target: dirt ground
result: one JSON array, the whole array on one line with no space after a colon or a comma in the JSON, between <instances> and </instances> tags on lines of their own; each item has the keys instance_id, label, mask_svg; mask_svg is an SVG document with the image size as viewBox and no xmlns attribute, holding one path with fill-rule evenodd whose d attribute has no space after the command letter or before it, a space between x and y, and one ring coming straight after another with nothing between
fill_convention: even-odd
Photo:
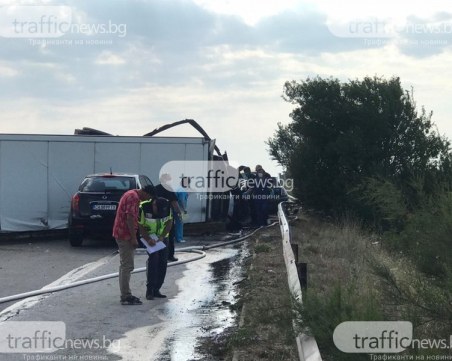
<instances>
[{"instance_id":1,"label":"dirt ground","mask_svg":"<svg viewBox=\"0 0 452 361\"><path fill-rule=\"evenodd\" d=\"M238 360L257 361L261 360L284 361L298 360L295 337L292 322L293 316L291 298L287 283L287 275L283 256L281 235L279 226L274 226L259 232L248 241L250 255L243 269L243 276L236 284L238 295L236 302L228 307L236 311L237 315L236 325L214 338L206 338L200 347L201 353L205 355L202 361Z\"/></svg>"}]
</instances>

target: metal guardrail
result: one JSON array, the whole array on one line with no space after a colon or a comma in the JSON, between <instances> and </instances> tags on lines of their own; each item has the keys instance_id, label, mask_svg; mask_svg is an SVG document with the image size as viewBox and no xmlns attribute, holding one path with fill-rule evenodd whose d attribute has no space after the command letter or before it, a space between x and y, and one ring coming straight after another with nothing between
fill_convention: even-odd
<instances>
[{"instance_id":1,"label":"metal guardrail","mask_svg":"<svg viewBox=\"0 0 452 361\"><path fill-rule=\"evenodd\" d=\"M302 291L298 274L297 261L291 246L290 228L282 204L287 202L283 202L278 205L278 213L283 245L283 253L287 271L289 288L295 300L302 303ZM296 337L299 359L302 361L322 361L316 340L312 337L302 333Z\"/></svg>"}]
</instances>

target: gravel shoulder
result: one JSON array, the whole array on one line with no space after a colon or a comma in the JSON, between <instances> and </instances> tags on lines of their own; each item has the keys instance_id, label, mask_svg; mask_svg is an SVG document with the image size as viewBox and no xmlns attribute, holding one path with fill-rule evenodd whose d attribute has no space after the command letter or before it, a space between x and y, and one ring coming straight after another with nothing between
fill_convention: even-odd
<instances>
[{"instance_id":1,"label":"gravel shoulder","mask_svg":"<svg viewBox=\"0 0 452 361\"><path fill-rule=\"evenodd\" d=\"M287 282L287 274L283 256L282 243L279 227L276 226L260 231L248 241L250 256L244 266L241 280L236 284L238 294L235 304L229 306L237 312L236 324L213 338L205 338L201 346L204 356L203 361L212 360L258 360L287 361L298 360L295 337L292 321L293 317L291 297Z\"/></svg>"}]
</instances>

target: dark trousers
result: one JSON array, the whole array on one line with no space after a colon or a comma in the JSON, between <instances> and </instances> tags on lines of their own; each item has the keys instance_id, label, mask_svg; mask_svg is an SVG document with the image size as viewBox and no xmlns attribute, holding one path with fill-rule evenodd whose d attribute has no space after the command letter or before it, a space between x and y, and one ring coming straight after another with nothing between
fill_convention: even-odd
<instances>
[{"instance_id":1,"label":"dark trousers","mask_svg":"<svg viewBox=\"0 0 452 361\"><path fill-rule=\"evenodd\" d=\"M157 252L148 255L147 266L146 273L147 271L147 281L146 285L147 289L147 294L155 291L159 291L164 282L166 276L167 268L168 247L165 248Z\"/></svg>"},{"instance_id":2,"label":"dark trousers","mask_svg":"<svg viewBox=\"0 0 452 361\"><path fill-rule=\"evenodd\" d=\"M174 257L175 249L175 228L174 219L173 217L172 226L169 235L169 240L167 248L168 248L168 259L170 259Z\"/></svg>"},{"instance_id":3,"label":"dark trousers","mask_svg":"<svg viewBox=\"0 0 452 361\"><path fill-rule=\"evenodd\" d=\"M258 221L257 222L256 207L256 200L252 199L253 200L248 201L250 212L251 219L251 223L254 225L257 225Z\"/></svg>"},{"instance_id":4,"label":"dark trousers","mask_svg":"<svg viewBox=\"0 0 452 361\"><path fill-rule=\"evenodd\" d=\"M267 226L268 212L268 207L267 200L265 199L255 199L253 203L254 204L255 218L255 222L256 226Z\"/></svg>"}]
</instances>

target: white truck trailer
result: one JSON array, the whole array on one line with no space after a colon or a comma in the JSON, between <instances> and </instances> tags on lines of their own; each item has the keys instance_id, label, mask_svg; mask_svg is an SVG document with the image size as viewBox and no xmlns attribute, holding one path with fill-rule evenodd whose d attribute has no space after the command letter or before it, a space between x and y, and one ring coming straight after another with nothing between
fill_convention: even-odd
<instances>
[{"instance_id":1,"label":"white truck trailer","mask_svg":"<svg viewBox=\"0 0 452 361\"><path fill-rule=\"evenodd\" d=\"M159 172L162 165L169 161L182 160L208 161L212 158L215 145L214 141L200 137L169 137L66 135L36 135L0 134L0 232L33 231L60 229L66 228L71 198L85 175L95 173L121 172L143 174L147 175L155 185L159 183ZM188 211L190 215L189 222L205 222L209 219L208 198L193 195L190 199Z\"/></svg>"}]
</instances>

